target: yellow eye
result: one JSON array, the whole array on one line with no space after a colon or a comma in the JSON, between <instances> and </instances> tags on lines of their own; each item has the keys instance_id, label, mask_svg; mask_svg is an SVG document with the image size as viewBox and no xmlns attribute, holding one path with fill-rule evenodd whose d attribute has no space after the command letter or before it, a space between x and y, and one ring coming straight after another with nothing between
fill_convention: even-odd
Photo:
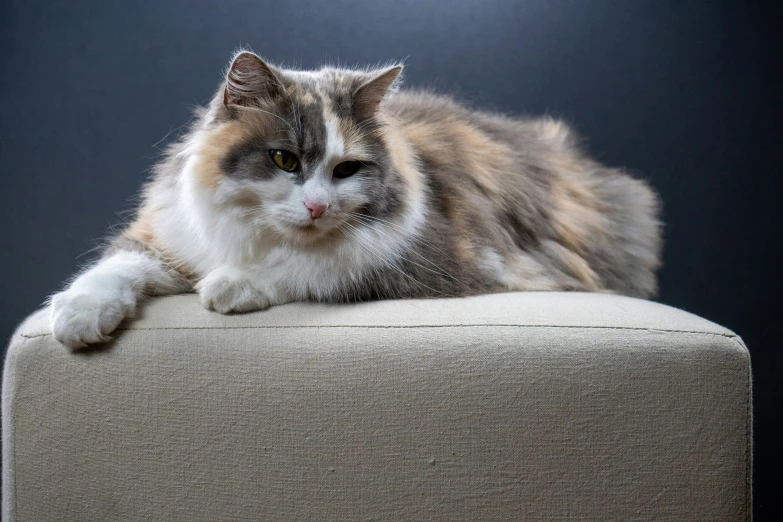
<instances>
[{"instance_id":1,"label":"yellow eye","mask_svg":"<svg viewBox=\"0 0 783 522\"><path fill-rule=\"evenodd\" d=\"M298 170L299 166L299 159L293 154L284 150L269 150L270 156L276 165L281 169L287 172L292 172Z\"/></svg>"}]
</instances>

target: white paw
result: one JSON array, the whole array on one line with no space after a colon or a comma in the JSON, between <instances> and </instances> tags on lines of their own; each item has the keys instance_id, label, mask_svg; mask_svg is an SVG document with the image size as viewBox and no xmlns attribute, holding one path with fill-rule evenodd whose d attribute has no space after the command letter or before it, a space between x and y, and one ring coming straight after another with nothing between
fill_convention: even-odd
<instances>
[{"instance_id":1,"label":"white paw","mask_svg":"<svg viewBox=\"0 0 783 522\"><path fill-rule=\"evenodd\" d=\"M196 285L202 304L206 308L223 314L247 312L257 310L267 309L272 303L273 296L271 291L260 288L259 282L251 279L248 274L239 269L228 267L221 267L210 273Z\"/></svg>"},{"instance_id":2,"label":"white paw","mask_svg":"<svg viewBox=\"0 0 783 522\"><path fill-rule=\"evenodd\" d=\"M135 296L131 290L121 290L115 289L110 291L95 289L72 288L63 292L53 295L51 302L51 314L53 334L58 341L72 348L77 348L92 344L104 342L110 339L109 335L127 317L132 317L135 311Z\"/></svg>"}]
</instances>

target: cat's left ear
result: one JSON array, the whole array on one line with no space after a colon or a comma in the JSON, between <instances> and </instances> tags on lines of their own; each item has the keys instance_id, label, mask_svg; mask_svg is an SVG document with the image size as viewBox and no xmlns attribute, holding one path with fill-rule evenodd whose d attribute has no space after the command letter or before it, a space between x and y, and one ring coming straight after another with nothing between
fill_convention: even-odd
<instances>
[{"instance_id":1,"label":"cat's left ear","mask_svg":"<svg viewBox=\"0 0 783 522\"><path fill-rule=\"evenodd\" d=\"M372 117L377 111L381 102L386 95L397 90L401 79L401 74L403 69L403 65L396 65L370 74L368 79L361 84L354 93L353 101L354 112L361 117Z\"/></svg>"},{"instance_id":2,"label":"cat's left ear","mask_svg":"<svg viewBox=\"0 0 783 522\"><path fill-rule=\"evenodd\" d=\"M266 101L270 101L284 93L284 88L276 74L270 66L255 54L243 50L235 56L226 75L226 81L223 96L223 102L226 107L233 106L256 107Z\"/></svg>"}]
</instances>

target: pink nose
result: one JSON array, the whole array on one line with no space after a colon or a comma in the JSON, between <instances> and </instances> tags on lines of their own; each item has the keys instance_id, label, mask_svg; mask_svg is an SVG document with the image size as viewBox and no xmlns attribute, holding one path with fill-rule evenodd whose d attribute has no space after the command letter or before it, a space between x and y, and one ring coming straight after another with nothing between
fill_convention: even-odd
<instances>
[{"instance_id":1,"label":"pink nose","mask_svg":"<svg viewBox=\"0 0 783 522\"><path fill-rule=\"evenodd\" d=\"M320 217L328 208L328 204L319 202L313 202L305 199L304 203L310 212L311 218L316 219Z\"/></svg>"}]
</instances>

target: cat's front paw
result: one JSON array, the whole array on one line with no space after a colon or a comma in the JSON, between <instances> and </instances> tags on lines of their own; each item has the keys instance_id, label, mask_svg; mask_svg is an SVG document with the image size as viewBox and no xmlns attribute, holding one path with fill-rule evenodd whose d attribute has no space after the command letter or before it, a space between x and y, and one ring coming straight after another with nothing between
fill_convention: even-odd
<instances>
[{"instance_id":1,"label":"cat's front paw","mask_svg":"<svg viewBox=\"0 0 783 522\"><path fill-rule=\"evenodd\" d=\"M228 267L224 267L215 270L209 274L196 285L202 303L205 308L224 314L233 313L239 313L267 309L272 303L273 297L270 291L262 289L257 281L253 281L246 272L239 269Z\"/></svg>"},{"instance_id":2,"label":"cat's front paw","mask_svg":"<svg viewBox=\"0 0 783 522\"><path fill-rule=\"evenodd\" d=\"M54 295L51 300L51 315L53 336L60 342L71 348L80 348L92 344L101 343L110 339L109 335L127 317L133 316L135 309L135 297L131 291L110 291L95 289L72 289Z\"/></svg>"}]
</instances>

